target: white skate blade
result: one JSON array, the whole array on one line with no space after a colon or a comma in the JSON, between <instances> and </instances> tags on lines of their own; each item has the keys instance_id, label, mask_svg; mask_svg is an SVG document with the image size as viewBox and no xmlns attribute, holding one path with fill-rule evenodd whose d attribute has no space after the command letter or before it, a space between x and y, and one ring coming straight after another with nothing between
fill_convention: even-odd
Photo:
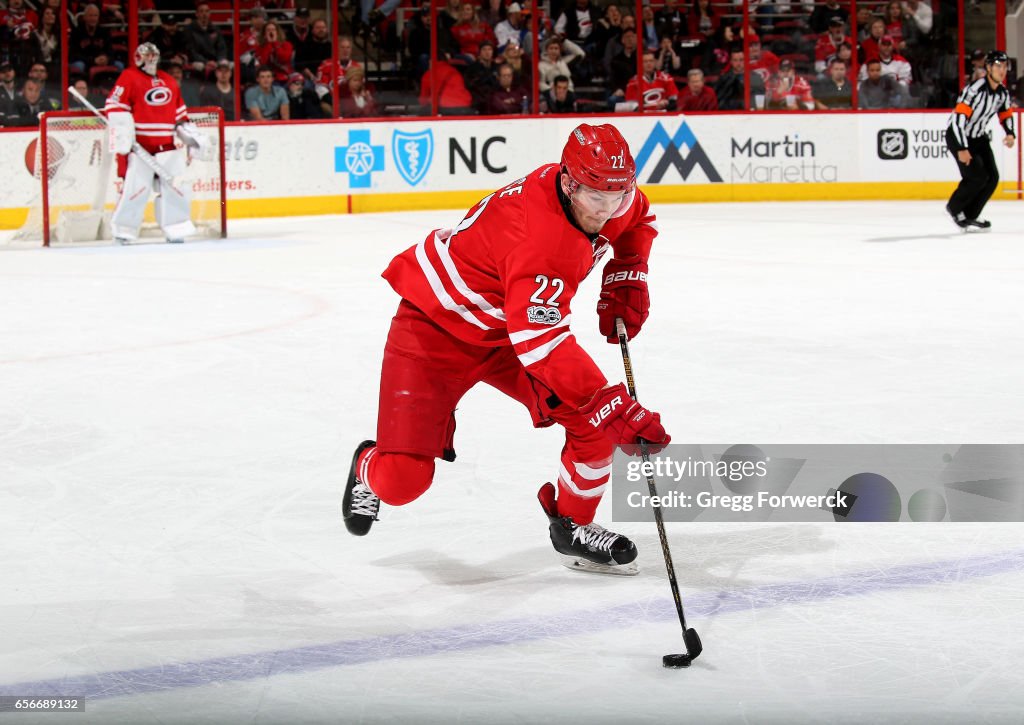
<instances>
[{"instance_id":1,"label":"white skate blade","mask_svg":"<svg viewBox=\"0 0 1024 725\"><path fill-rule=\"evenodd\" d=\"M627 564L601 564L570 555L562 554L556 551L556 554L563 565L569 569L591 573L626 576L636 576L639 572L637 561L635 560Z\"/></svg>"}]
</instances>

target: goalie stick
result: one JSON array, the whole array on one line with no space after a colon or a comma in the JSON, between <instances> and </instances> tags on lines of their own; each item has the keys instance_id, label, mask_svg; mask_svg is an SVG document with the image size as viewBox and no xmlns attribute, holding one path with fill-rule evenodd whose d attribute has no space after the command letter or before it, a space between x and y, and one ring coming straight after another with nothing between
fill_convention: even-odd
<instances>
[{"instance_id":1,"label":"goalie stick","mask_svg":"<svg viewBox=\"0 0 1024 725\"><path fill-rule=\"evenodd\" d=\"M668 668L686 668L701 654L703 647L697 632L692 628L687 628L686 620L664 524L661 507L654 503L653 510L669 581L676 609L681 626L686 653L663 655L663 665ZM633 400L637 400L636 390L628 344L628 336L622 317L616 317L616 326L623 362L628 392ZM653 476L649 472L646 476L649 491L653 501L657 501L657 491ZM649 453L646 440L640 439L640 446L643 463L649 464ZM645 466L645 470L650 470L650 466Z\"/></svg>"},{"instance_id":2,"label":"goalie stick","mask_svg":"<svg viewBox=\"0 0 1024 725\"><path fill-rule=\"evenodd\" d=\"M158 176L164 181L173 189L173 176L156 160L154 156L140 146L138 142L134 141L132 147L132 152ZM107 124L107 118L79 92L73 85L68 88L69 93L77 99L84 107L95 115L105 127Z\"/></svg>"}]
</instances>

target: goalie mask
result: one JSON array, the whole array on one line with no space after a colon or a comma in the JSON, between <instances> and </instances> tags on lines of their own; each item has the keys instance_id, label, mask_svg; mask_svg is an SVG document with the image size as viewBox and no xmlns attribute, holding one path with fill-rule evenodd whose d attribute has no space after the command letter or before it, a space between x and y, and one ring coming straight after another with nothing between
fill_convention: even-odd
<instances>
[{"instance_id":1,"label":"goalie mask","mask_svg":"<svg viewBox=\"0 0 1024 725\"><path fill-rule=\"evenodd\" d=\"M635 163L625 140L617 129L609 124L596 126L582 124L571 132L561 158L561 171L568 176L568 184L563 188L574 208L577 219L590 234L598 231L603 222L624 214L631 206L635 193Z\"/></svg>"},{"instance_id":2,"label":"goalie mask","mask_svg":"<svg viewBox=\"0 0 1024 725\"><path fill-rule=\"evenodd\" d=\"M157 72L157 68L160 58L160 50L152 43L146 42L139 45L134 54L134 61L137 67L151 76L155 76Z\"/></svg>"}]
</instances>

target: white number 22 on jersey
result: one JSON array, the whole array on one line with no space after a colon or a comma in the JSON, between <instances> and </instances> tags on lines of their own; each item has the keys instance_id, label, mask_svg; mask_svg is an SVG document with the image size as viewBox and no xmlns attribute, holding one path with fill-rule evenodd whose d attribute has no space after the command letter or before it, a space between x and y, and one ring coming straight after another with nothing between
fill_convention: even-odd
<instances>
[{"instance_id":1,"label":"white number 22 on jersey","mask_svg":"<svg viewBox=\"0 0 1024 725\"><path fill-rule=\"evenodd\" d=\"M564 289L564 282L559 278L550 279L545 275L537 275L534 280L540 285L529 299L530 302L534 304L547 305L555 307L559 306L557 299L562 293ZM555 290L546 301L541 297L550 285Z\"/></svg>"}]
</instances>

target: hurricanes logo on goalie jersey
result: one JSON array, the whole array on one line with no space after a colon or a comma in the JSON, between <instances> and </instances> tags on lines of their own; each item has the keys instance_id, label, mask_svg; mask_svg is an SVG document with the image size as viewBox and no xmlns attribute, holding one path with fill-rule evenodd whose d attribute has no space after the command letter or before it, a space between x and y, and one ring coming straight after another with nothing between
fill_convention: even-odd
<instances>
[{"instance_id":1,"label":"hurricanes logo on goalie jersey","mask_svg":"<svg viewBox=\"0 0 1024 725\"><path fill-rule=\"evenodd\" d=\"M159 86L150 89L143 95L146 103L151 106L162 106L171 102L173 94L170 89L164 86Z\"/></svg>"}]
</instances>

